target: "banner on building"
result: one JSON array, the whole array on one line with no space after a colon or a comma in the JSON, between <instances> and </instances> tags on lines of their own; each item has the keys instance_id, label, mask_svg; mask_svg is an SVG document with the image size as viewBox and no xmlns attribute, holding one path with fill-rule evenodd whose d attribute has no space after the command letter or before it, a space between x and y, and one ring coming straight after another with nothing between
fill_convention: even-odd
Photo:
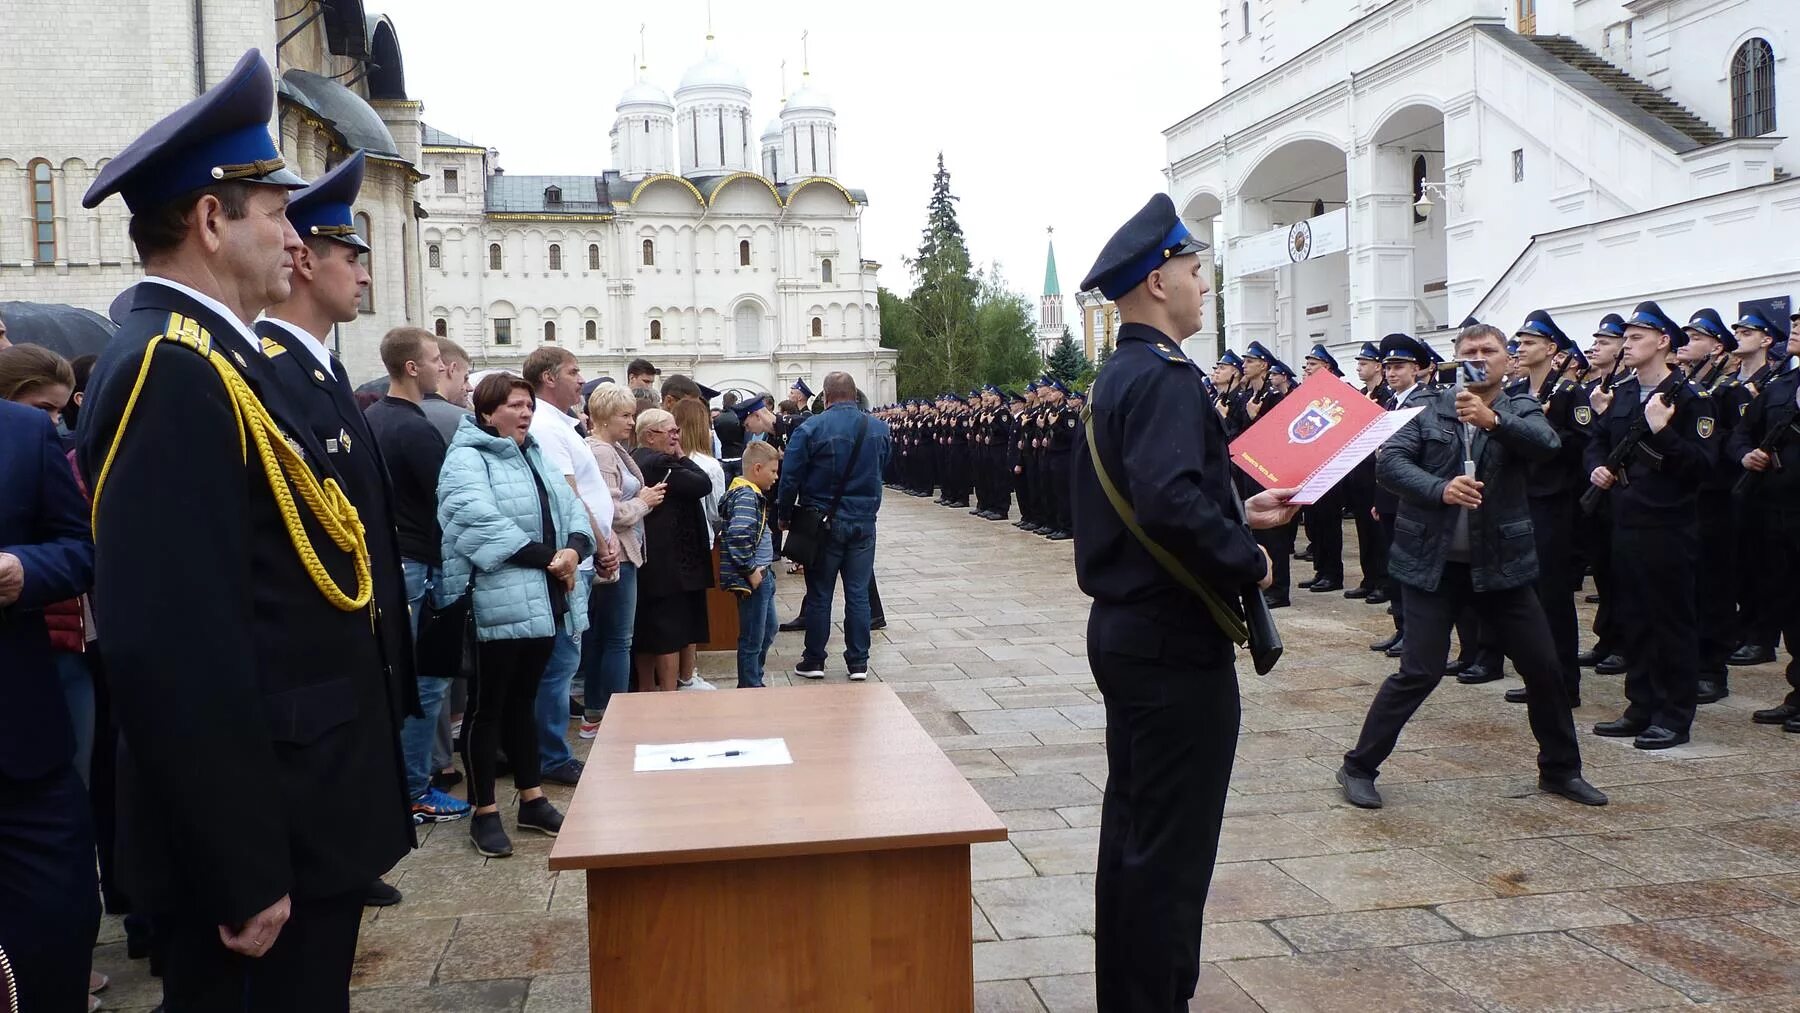
<instances>
[{"instance_id":1,"label":"banner on building","mask_svg":"<svg viewBox=\"0 0 1800 1013\"><path fill-rule=\"evenodd\" d=\"M1241 240L1232 246L1226 260L1226 269L1232 278L1244 277L1331 254L1345 252L1348 248L1348 211L1346 207Z\"/></svg>"}]
</instances>

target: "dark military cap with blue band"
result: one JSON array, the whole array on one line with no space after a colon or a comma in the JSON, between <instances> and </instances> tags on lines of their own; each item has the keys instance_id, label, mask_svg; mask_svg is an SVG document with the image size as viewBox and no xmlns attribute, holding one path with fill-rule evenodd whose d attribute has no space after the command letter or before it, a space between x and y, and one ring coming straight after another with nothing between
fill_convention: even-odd
<instances>
[{"instance_id":1,"label":"dark military cap with blue band","mask_svg":"<svg viewBox=\"0 0 1800 1013\"><path fill-rule=\"evenodd\" d=\"M1373 342L1365 341L1354 359L1380 362L1382 358L1381 349Z\"/></svg>"},{"instance_id":2,"label":"dark military cap with blue band","mask_svg":"<svg viewBox=\"0 0 1800 1013\"><path fill-rule=\"evenodd\" d=\"M1244 365L1242 358L1235 352L1228 349L1223 353L1218 361L1220 365L1224 365L1232 367L1241 371Z\"/></svg>"},{"instance_id":3,"label":"dark military cap with blue band","mask_svg":"<svg viewBox=\"0 0 1800 1013\"><path fill-rule=\"evenodd\" d=\"M1251 341L1244 354L1245 359L1256 358L1272 365L1278 360L1269 350L1258 341Z\"/></svg>"},{"instance_id":4,"label":"dark military cap with blue band","mask_svg":"<svg viewBox=\"0 0 1800 1013\"><path fill-rule=\"evenodd\" d=\"M135 215L176 197L219 183L236 180L294 189L305 187L305 181L287 168L268 130L274 106L275 88L272 72L260 53L253 49L245 54L226 77L193 101L158 121L104 166L81 202L91 209L116 192Z\"/></svg>"},{"instance_id":5,"label":"dark military cap with blue band","mask_svg":"<svg viewBox=\"0 0 1800 1013\"><path fill-rule=\"evenodd\" d=\"M1517 357L1520 350L1520 344L1519 339L1515 338L1507 341L1505 347L1507 354L1511 357Z\"/></svg>"},{"instance_id":6,"label":"dark military cap with blue band","mask_svg":"<svg viewBox=\"0 0 1800 1013\"><path fill-rule=\"evenodd\" d=\"M1424 345L1412 336L1401 333L1391 333L1382 339L1379 348L1383 362L1407 362L1423 368L1432 365L1432 354Z\"/></svg>"},{"instance_id":7,"label":"dark military cap with blue band","mask_svg":"<svg viewBox=\"0 0 1800 1013\"><path fill-rule=\"evenodd\" d=\"M1341 375L1341 370L1337 361L1323 343L1316 343L1304 358L1321 362L1330 371L1334 374Z\"/></svg>"},{"instance_id":8,"label":"dark military cap with blue band","mask_svg":"<svg viewBox=\"0 0 1800 1013\"><path fill-rule=\"evenodd\" d=\"M733 412L741 422L767 406L769 396L765 394L759 394L751 398L740 401L727 410Z\"/></svg>"},{"instance_id":9,"label":"dark military cap with blue band","mask_svg":"<svg viewBox=\"0 0 1800 1013\"><path fill-rule=\"evenodd\" d=\"M1590 363L1584 351L1577 346L1572 346L1565 351L1569 358L1579 371L1585 372L1591 368Z\"/></svg>"},{"instance_id":10,"label":"dark military cap with blue band","mask_svg":"<svg viewBox=\"0 0 1800 1013\"><path fill-rule=\"evenodd\" d=\"M1610 313L1603 317L1592 336L1597 337L1623 338L1624 320L1619 314Z\"/></svg>"},{"instance_id":11,"label":"dark military cap with blue band","mask_svg":"<svg viewBox=\"0 0 1800 1013\"><path fill-rule=\"evenodd\" d=\"M1784 342L1789 336L1788 321L1782 321L1779 315L1766 315L1761 309L1749 309L1734 326L1762 331L1771 336L1776 343Z\"/></svg>"},{"instance_id":12,"label":"dark military cap with blue band","mask_svg":"<svg viewBox=\"0 0 1800 1013\"><path fill-rule=\"evenodd\" d=\"M798 390L806 399L811 400L815 395L804 378L796 378L791 385L791 389Z\"/></svg>"},{"instance_id":13,"label":"dark military cap with blue band","mask_svg":"<svg viewBox=\"0 0 1800 1013\"><path fill-rule=\"evenodd\" d=\"M1192 237L1167 194L1158 193L1135 215L1110 238L1080 285L1082 290L1098 288L1107 299L1114 300L1128 293L1171 258L1204 251L1208 246Z\"/></svg>"},{"instance_id":14,"label":"dark military cap with blue band","mask_svg":"<svg viewBox=\"0 0 1800 1013\"><path fill-rule=\"evenodd\" d=\"M1736 337L1731 328L1726 325L1717 310L1707 307L1696 311L1691 317L1685 329L1703 334L1716 340L1728 351L1736 351L1738 344Z\"/></svg>"},{"instance_id":15,"label":"dark military cap with blue band","mask_svg":"<svg viewBox=\"0 0 1800 1013\"><path fill-rule=\"evenodd\" d=\"M1287 377L1291 381L1297 381L1297 377L1293 370L1284 362L1277 360L1271 364L1270 371Z\"/></svg>"},{"instance_id":16,"label":"dark military cap with blue band","mask_svg":"<svg viewBox=\"0 0 1800 1013\"><path fill-rule=\"evenodd\" d=\"M1654 301L1646 301L1635 308L1632 315L1624 321L1626 329L1634 327L1658 331L1669 338L1671 352L1685 345L1687 339L1684 330L1665 314Z\"/></svg>"},{"instance_id":17,"label":"dark military cap with blue band","mask_svg":"<svg viewBox=\"0 0 1800 1013\"><path fill-rule=\"evenodd\" d=\"M305 188L292 195L286 211L288 219L303 240L312 237L328 238L363 251L371 249L356 231L352 207L360 191L364 173L364 153L359 150Z\"/></svg>"}]
</instances>

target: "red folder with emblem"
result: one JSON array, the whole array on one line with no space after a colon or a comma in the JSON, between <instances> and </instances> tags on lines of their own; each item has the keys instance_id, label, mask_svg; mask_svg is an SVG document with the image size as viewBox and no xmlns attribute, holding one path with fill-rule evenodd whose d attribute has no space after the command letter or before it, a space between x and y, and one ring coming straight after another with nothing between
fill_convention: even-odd
<instances>
[{"instance_id":1,"label":"red folder with emblem","mask_svg":"<svg viewBox=\"0 0 1800 1013\"><path fill-rule=\"evenodd\" d=\"M1301 488L1291 501L1303 504L1315 502L1418 410L1389 413L1343 379L1327 371L1319 371L1288 393L1275 408L1262 415L1230 445L1231 459L1265 488Z\"/></svg>"}]
</instances>

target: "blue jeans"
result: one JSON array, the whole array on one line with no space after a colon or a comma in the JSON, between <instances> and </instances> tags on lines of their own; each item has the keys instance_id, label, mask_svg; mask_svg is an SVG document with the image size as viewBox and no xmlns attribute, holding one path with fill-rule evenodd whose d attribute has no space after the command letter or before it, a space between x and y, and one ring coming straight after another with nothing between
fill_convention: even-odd
<instances>
[{"instance_id":1,"label":"blue jeans","mask_svg":"<svg viewBox=\"0 0 1800 1013\"><path fill-rule=\"evenodd\" d=\"M439 723L440 709L452 682L453 674L440 676L419 673L417 679L421 715L405 717L401 731L401 740L409 797L417 799L426 793L432 771L432 755ZM416 636L421 606L427 589L437 584L442 576L439 568L421 561L401 559L413 630Z\"/></svg>"},{"instance_id":2,"label":"blue jeans","mask_svg":"<svg viewBox=\"0 0 1800 1013\"><path fill-rule=\"evenodd\" d=\"M737 688L763 687L766 657L778 631L775 597L775 569L772 565L765 568L761 584L748 595L737 599L740 630L737 646Z\"/></svg>"},{"instance_id":3,"label":"blue jeans","mask_svg":"<svg viewBox=\"0 0 1800 1013\"><path fill-rule=\"evenodd\" d=\"M866 669L870 643L870 614L868 590L873 568L876 540L875 523L838 520L833 525L814 563L805 568L807 590L803 606L806 621L805 644L801 665L816 669L823 665L832 624L832 604L837 584L842 581L845 603L845 664L852 669Z\"/></svg>"},{"instance_id":4,"label":"blue jeans","mask_svg":"<svg viewBox=\"0 0 1800 1013\"><path fill-rule=\"evenodd\" d=\"M605 710L613 694L627 691L631 672L631 649L637 600L636 566L630 562L620 561L620 577L615 583L594 585L589 600L589 629L583 637L580 666L584 682L585 708L590 718Z\"/></svg>"},{"instance_id":5,"label":"blue jeans","mask_svg":"<svg viewBox=\"0 0 1800 1013\"><path fill-rule=\"evenodd\" d=\"M574 759L566 739L570 717L568 710L572 681L581 659L581 647L579 641L562 630L559 623L550 658L543 671L536 698L536 713L540 744L540 771L547 772L556 770ZM588 579L586 572L578 573L578 579Z\"/></svg>"}]
</instances>

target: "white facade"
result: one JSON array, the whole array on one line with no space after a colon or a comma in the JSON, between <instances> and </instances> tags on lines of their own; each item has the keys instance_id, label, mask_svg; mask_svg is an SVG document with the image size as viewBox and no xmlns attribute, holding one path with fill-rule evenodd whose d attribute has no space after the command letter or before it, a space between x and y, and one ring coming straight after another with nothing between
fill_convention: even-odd
<instances>
[{"instance_id":1,"label":"white facade","mask_svg":"<svg viewBox=\"0 0 1800 1013\"><path fill-rule=\"evenodd\" d=\"M881 349L876 264L863 258L859 223L867 198L836 181L836 115L820 93L805 86L761 135L752 132L750 93L736 70L711 53L685 74L672 103L641 76L621 100L612 135L616 169L571 176L515 176L503 172L497 152L427 129L420 199L428 214L423 228L425 325L457 340L480 366L514 365L540 344L553 343L574 351L588 376L624 377L628 361L639 356L716 388L780 392L795 378L817 379L830 370L847 370L875 403L895 400L895 351Z\"/></svg>"},{"instance_id":2,"label":"white facade","mask_svg":"<svg viewBox=\"0 0 1800 1013\"><path fill-rule=\"evenodd\" d=\"M378 340L390 327L420 321L417 217L414 212L421 106L406 97L397 36L386 18L366 17L361 3L339 0L330 11L313 0L293 19L279 24L270 5L217 0L158 0L125 5L97 0L8 0L0 6L0 33L13 51L0 67L0 299L71 304L106 314L113 299L143 275L127 233L128 211L116 195L90 211L79 203L102 165L151 124L217 82L247 49L259 48L277 72L281 87L274 129L288 165L307 179L317 176L359 147L370 150L362 193L354 209L368 225L373 286L366 312L339 329L338 350L354 378L379 374ZM47 175L51 199L41 212L35 182ZM303 21L307 27L278 47L282 34ZM40 245L40 217L53 240Z\"/></svg>"},{"instance_id":3,"label":"white facade","mask_svg":"<svg viewBox=\"0 0 1800 1013\"><path fill-rule=\"evenodd\" d=\"M1224 258L1226 345L1237 348L1258 339L1292 362L1317 340L1341 353L1395 330L1429 337L1472 315L1510 329L1533 307L1572 313L1565 329L1580 335L1602 314L1666 295L1665 309L1678 316L1712 303L1730 314L1739 295L1780 295L1800 286L1800 262L1778 251L1800 221L1796 189L1774 182L1778 166L1800 164L1800 150L1780 129L1800 124L1800 80L1788 48L1800 40L1800 9L1788 0L1535 0L1524 23L1510 0L1221 0L1223 98L1166 130L1171 192L1189 226ZM1341 252L1319 252L1261 272L1233 270L1233 247L1264 234L1347 207L1348 237ZM1767 46L1774 63L1749 75L1732 71L1757 39ZM1209 360L1219 336L1210 309L1205 329L1191 340L1193 353ZM1708 219L1693 242L1672 241L1719 200L1734 210ZM1541 284L1548 278L1580 279L1581 289ZM1421 195L1432 203L1422 217L1413 206Z\"/></svg>"}]
</instances>

